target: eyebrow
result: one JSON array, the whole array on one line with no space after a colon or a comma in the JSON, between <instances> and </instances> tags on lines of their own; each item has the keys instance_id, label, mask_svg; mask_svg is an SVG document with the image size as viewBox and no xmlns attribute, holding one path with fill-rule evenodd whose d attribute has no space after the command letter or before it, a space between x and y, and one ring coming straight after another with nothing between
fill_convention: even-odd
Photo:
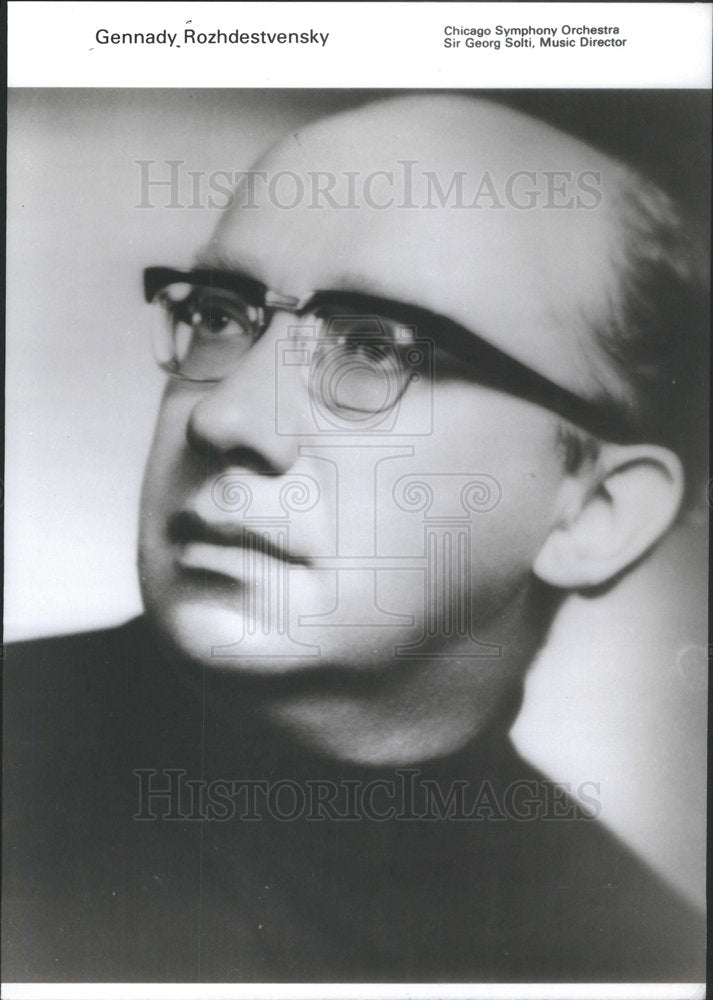
<instances>
[{"instance_id":1,"label":"eyebrow","mask_svg":"<svg viewBox=\"0 0 713 1000\"><path fill-rule=\"evenodd\" d=\"M199 250L190 270L204 274L214 273L229 280L233 275L242 281L252 282L266 289L271 288L256 277L245 262L220 252L205 255ZM289 293L295 298L304 298L306 294L324 288L338 294L368 295L376 299L382 298L384 302L389 300L388 295L383 295L380 290L372 291L374 277L357 270L345 269L332 276L329 286L312 285L305 287L299 294ZM277 292L279 289L269 289Z\"/></svg>"}]
</instances>

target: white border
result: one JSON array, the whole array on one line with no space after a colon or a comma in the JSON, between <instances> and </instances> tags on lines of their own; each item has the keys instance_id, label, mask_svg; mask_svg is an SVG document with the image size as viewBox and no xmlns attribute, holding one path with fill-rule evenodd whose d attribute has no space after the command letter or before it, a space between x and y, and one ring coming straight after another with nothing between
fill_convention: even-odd
<instances>
[{"instance_id":1,"label":"white border","mask_svg":"<svg viewBox=\"0 0 713 1000\"><path fill-rule=\"evenodd\" d=\"M10 87L375 87L394 88L573 87L704 88L711 85L711 3L527 3L399 2L117 3L22 2L10 0L8 78ZM625 47L540 48L538 39L533 49L445 49L444 27L452 24L495 28L502 26L616 25L627 40ZM223 44L189 45L99 45L95 39L98 27L119 33L171 31L179 40L187 23L196 31L299 31L313 29L330 34L326 45Z\"/></svg>"},{"instance_id":2,"label":"white border","mask_svg":"<svg viewBox=\"0 0 713 1000\"><path fill-rule=\"evenodd\" d=\"M113 3L23 2L12 0L8 5L8 86L13 87L224 87L545 88L708 88L711 84L712 7L710 3L189 3ZM148 1000L209 1000L337 997L358 1000L420 1000L437 996L446 1000L510 999L591 1000L626 997L630 1000L686 1000L705 996L704 985L691 983L607 984L257 984L48 984L6 983L1 987L4 1000L79 1000L141 998ZM485 26L616 24L628 43L622 48L580 48L557 50L446 50L443 45L445 24ZM96 43L96 28L125 32L170 30L178 34L189 19L202 29L289 31L313 28L331 35L325 47L248 45L169 48L154 46L101 46Z\"/></svg>"},{"instance_id":3,"label":"white border","mask_svg":"<svg viewBox=\"0 0 713 1000\"><path fill-rule=\"evenodd\" d=\"M342 1000L428 1000L436 996L441 1000L559 1000L655 1000L698 1000L705 996L705 984L688 983L586 984L579 983L537 984L494 983L490 984L309 984L255 983L228 985L115 983L101 984L37 984L7 983L2 986L2 1000L94 1000L99 996L108 1000L214 1000L232 1000L236 998L255 1000L316 1000L338 997Z\"/></svg>"}]
</instances>

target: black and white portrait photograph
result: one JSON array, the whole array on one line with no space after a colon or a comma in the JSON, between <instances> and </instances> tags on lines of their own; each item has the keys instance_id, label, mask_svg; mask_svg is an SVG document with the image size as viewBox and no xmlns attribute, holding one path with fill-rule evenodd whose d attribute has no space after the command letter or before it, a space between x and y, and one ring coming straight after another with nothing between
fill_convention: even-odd
<instances>
[{"instance_id":1,"label":"black and white portrait photograph","mask_svg":"<svg viewBox=\"0 0 713 1000\"><path fill-rule=\"evenodd\" d=\"M691 984L704 981L707 600L710 91L698 89L13 87L9 90L5 532L3 980L9 983L277 984L432 984Z\"/></svg>"}]
</instances>

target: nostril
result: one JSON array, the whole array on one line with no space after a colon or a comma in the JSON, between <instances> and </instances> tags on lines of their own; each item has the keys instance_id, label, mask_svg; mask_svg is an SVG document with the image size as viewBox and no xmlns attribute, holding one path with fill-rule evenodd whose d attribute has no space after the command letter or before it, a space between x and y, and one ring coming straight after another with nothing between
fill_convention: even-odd
<instances>
[{"instance_id":1,"label":"nostril","mask_svg":"<svg viewBox=\"0 0 713 1000\"><path fill-rule=\"evenodd\" d=\"M213 446L206 436L198 431L194 417L195 411L187 422L186 431L186 438L188 443L192 450L202 455L207 452L214 450Z\"/></svg>"},{"instance_id":2,"label":"nostril","mask_svg":"<svg viewBox=\"0 0 713 1000\"><path fill-rule=\"evenodd\" d=\"M205 460L207 466L211 466L223 468L229 466L244 469L266 475L273 475L278 471L265 455L248 445L226 445L216 441L215 437L202 435L197 429L191 419L186 428L186 439L192 451Z\"/></svg>"},{"instance_id":3,"label":"nostril","mask_svg":"<svg viewBox=\"0 0 713 1000\"><path fill-rule=\"evenodd\" d=\"M206 470L219 470L230 466L249 470L258 474L273 475L287 471L297 458L295 437L276 434L275 423L254 399L249 406L246 398L241 406L217 386L194 405L185 426L185 438L192 453L198 457Z\"/></svg>"}]
</instances>

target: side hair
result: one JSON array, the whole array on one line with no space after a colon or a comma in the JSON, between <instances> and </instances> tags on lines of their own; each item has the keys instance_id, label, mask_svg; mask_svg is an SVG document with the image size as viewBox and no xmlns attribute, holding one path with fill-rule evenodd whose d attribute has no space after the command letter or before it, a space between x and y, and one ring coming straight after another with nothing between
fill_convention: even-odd
<instances>
[{"instance_id":1,"label":"side hair","mask_svg":"<svg viewBox=\"0 0 713 1000\"><path fill-rule=\"evenodd\" d=\"M631 421L643 439L671 448L683 462L687 480L686 501L690 507L706 474L708 450L707 427L709 332L708 264L706 244L695 238L693 229L671 198L646 179L627 168L614 196L614 209L621 236L616 263L618 289L609 305L608 315L595 331L598 341L633 392Z\"/></svg>"}]
</instances>

